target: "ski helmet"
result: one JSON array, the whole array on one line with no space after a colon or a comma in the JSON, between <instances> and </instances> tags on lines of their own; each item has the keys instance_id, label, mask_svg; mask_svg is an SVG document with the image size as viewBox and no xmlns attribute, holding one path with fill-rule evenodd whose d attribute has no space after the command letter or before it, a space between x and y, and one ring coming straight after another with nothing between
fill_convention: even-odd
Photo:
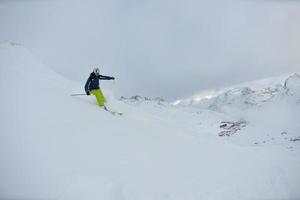
<instances>
[{"instance_id":1,"label":"ski helmet","mask_svg":"<svg viewBox=\"0 0 300 200\"><path fill-rule=\"evenodd\" d=\"M93 72L96 74L100 74L100 70L97 66L96 68L94 68Z\"/></svg>"}]
</instances>

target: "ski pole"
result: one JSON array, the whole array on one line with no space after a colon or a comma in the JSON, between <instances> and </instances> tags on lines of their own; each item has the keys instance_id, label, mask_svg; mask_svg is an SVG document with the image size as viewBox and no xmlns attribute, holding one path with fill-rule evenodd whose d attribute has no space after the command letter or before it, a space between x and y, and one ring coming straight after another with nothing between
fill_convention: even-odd
<instances>
[{"instance_id":1,"label":"ski pole","mask_svg":"<svg viewBox=\"0 0 300 200\"><path fill-rule=\"evenodd\" d=\"M69 96L82 96L87 94L72 94Z\"/></svg>"}]
</instances>

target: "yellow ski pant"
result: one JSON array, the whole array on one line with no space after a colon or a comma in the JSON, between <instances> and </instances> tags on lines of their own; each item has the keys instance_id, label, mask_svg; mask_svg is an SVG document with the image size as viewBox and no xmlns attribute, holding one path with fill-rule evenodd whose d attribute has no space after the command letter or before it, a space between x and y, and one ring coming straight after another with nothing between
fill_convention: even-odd
<instances>
[{"instance_id":1,"label":"yellow ski pant","mask_svg":"<svg viewBox=\"0 0 300 200\"><path fill-rule=\"evenodd\" d=\"M104 106L105 99L103 94L101 90L99 89L93 89L95 90L91 90L90 93L94 95L95 95L96 98L99 106L101 107Z\"/></svg>"}]
</instances>

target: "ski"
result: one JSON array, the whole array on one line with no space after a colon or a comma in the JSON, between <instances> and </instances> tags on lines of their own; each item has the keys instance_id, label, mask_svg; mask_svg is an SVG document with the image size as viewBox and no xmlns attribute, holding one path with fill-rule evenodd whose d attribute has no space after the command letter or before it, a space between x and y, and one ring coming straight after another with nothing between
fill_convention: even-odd
<instances>
[{"instance_id":1,"label":"ski","mask_svg":"<svg viewBox=\"0 0 300 200\"><path fill-rule=\"evenodd\" d=\"M112 114L113 115L117 115L121 116L124 114L119 112L109 110L106 106L104 106L104 110Z\"/></svg>"}]
</instances>

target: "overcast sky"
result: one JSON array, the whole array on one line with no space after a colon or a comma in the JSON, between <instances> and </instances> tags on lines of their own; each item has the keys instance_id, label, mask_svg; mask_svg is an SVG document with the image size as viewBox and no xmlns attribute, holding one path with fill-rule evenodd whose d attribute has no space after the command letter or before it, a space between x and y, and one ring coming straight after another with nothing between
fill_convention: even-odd
<instances>
[{"instance_id":1,"label":"overcast sky","mask_svg":"<svg viewBox=\"0 0 300 200\"><path fill-rule=\"evenodd\" d=\"M300 72L300 2L295 0L165 0L0 0L0 41L12 41L23 44L30 49L49 66L71 79L78 80L85 82L94 65L100 67L104 75L111 75L117 78L114 88L117 95L132 95L139 94L147 96L160 96L171 100L191 95L198 91L215 88L220 88L242 82L289 72Z\"/></svg>"}]
</instances>

